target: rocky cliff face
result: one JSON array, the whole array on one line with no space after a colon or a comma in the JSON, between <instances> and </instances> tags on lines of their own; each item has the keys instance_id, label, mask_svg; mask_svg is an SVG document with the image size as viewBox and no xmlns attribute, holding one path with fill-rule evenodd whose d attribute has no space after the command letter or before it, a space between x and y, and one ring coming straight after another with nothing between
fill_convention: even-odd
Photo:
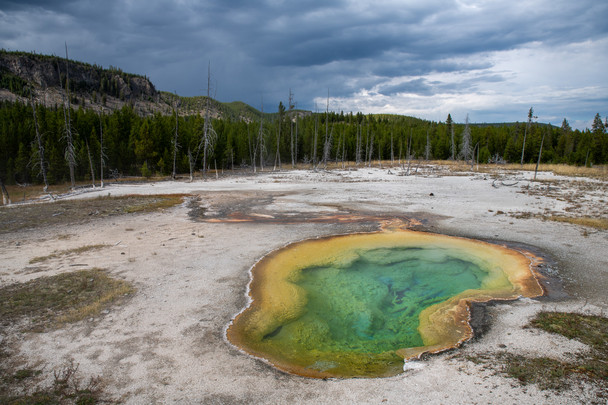
<instances>
[{"instance_id":1,"label":"rocky cliff face","mask_svg":"<svg viewBox=\"0 0 608 405\"><path fill-rule=\"evenodd\" d=\"M39 89L65 87L66 72L69 68L70 89L77 93L90 93L95 92L101 95L105 94L124 99L141 98L154 99L158 94L152 83L146 78L141 76L125 73L118 69L104 69L100 67L70 60L66 65L66 59L50 56L22 53L0 52L0 69L5 74L17 76Z\"/></svg>"},{"instance_id":2,"label":"rocky cliff face","mask_svg":"<svg viewBox=\"0 0 608 405\"><path fill-rule=\"evenodd\" d=\"M159 112L163 113L170 111L170 107L162 100L161 94L146 77L127 73L115 68L107 69L98 66L70 60L67 64L65 58L19 52L0 51L0 100L27 102L30 87L37 102L49 106L61 104L66 94L67 73L69 68L70 102L75 109L80 106L106 112L121 108L130 103L142 116Z\"/></svg>"}]
</instances>

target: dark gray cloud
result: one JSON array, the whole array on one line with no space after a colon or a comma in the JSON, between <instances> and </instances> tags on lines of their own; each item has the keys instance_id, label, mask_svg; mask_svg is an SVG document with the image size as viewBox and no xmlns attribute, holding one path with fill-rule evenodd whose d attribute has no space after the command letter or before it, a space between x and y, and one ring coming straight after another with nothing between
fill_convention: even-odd
<instances>
[{"instance_id":1,"label":"dark gray cloud","mask_svg":"<svg viewBox=\"0 0 608 405\"><path fill-rule=\"evenodd\" d=\"M315 99L326 97L328 88L334 104L345 110L390 105L402 112L425 112L407 104L415 97L423 98L429 111L462 107L489 114L482 104L503 96L504 102L519 109L519 100L525 105L542 103L544 95L536 96L528 90L536 85L553 95L565 94L562 104L558 99L546 105L565 114L573 94L597 101L596 94L606 93L607 74L598 67L607 63L608 3L593 0L569 1L536 0L503 2L491 2L479 0L379 1L255 0L251 1L189 0L91 0L51 1L0 1L0 47L62 55L64 42L68 43L71 57L92 63L118 66L127 71L148 75L160 89L190 96L205 93L207 63L211 63L217 98L224 101L242 100L258 107L262 96L268 109L273 109L293 90L302 108L313 108ZM584 102L590 120L606 104ZM577 59L586 63L576 72L581 76L572 81L563 71L577 68ZM564 49L569 49L562 59L555 57ZM461 97L462 103L444 101ZM447 115L447 110L435 114Z\"/></svg>"}]
</instances>

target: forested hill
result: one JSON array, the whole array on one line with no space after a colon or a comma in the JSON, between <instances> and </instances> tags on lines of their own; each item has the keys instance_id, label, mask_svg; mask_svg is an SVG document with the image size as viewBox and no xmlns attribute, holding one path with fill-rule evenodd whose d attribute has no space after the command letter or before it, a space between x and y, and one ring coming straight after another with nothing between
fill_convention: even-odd
<instances>
[{"instance_id":1,"label":"forested hill","mask_svg":"<svg viewBox=\"0 0 608 405\"><path fill-rule=\"evenodd\" d=\"M67 92L65 83L69 84L71 106L75 109L81 107L103 113L110 113L129 105L139 116L148 116L158 113L171 115L176 107L181 115L202 114L207 107L206 97L181 97L170 93L157 91L153 83L145 76L124 72L119 68L111 66L107 69L100 66L66 59L61 57L22 52L11 52L0 49L0 101L20 101L24 103L29 102L30 90L36 102L50 108L62 105ZM223 103L210 99L208 104L210 117L217 118L254 120L260 114L257 110L241 102Z\"/></svg>"},{"instance_id":2,"label":"forested hill","mask_svg":"<svg viewBox=\"0 0 608 405\"><path fill-rule=\"evenodd\" d=\"M156 90L146 77L125 73L116 68L105 69L52 56L2 51L0 55L0 180L6 183L56 183L90 179L100 173L119 175L184 174L217 168L273 166L278 167L299 164L321 167L332 161L353 161L362 166L378 160L429 159L477 160L481 163L493 162L535 163L540 158L541 162L586 165L606 164L608 160L608 132L598 112L591 130L573 130L565 119L559 127L529 121L512 124L463 125L455 123L448 114L445 122L433 122L405 116L386 114L371 115L329 112L313 113L279 105L277 114L262 114L242 102L222 103L203 97L187 98ZM65 82L70 86L70 109L65 108ZM30 100L30 90L34 96L34 104Z\"/></svg>"}]
</instances>

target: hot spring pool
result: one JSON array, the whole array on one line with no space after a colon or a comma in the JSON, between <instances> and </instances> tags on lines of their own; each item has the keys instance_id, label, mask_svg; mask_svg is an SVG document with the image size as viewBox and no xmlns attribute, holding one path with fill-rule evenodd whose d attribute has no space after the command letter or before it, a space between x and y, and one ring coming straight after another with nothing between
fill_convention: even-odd
<instances>
[{"instance_id":1,"label":"hot spring pool","mask_svg":"<svg viewBox=\"0 0 608 405\"><path fill-rule=\"evenodd\" d=\"M426 352L436 352L456 346L473 335L468 323L470 302L542 295L542 289L531 270L530 256L505 247L467 239L410 231L393 230L376 233L339 236L296 243L267 255L252 268L252 279L249 287L250 305L235 318L227 330L227 340L251 355L265 359L281 370L309 377L375 377L395 375L403 370L403 361Z\"/></svg>"}]
</instances>

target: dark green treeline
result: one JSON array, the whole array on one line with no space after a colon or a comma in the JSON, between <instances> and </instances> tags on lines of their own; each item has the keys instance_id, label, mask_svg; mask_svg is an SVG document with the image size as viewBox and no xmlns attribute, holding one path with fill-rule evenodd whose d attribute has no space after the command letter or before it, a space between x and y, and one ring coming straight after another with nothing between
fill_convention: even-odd
<instances>
[{"instance_id":1,"label":"dark green treeline","mask_svg":"<svg viewBox=\"0 0 608 405\"><path fill-rule=\"evenodd\" d=\"M452 155L452 124L454 134L455 156L462 159L461 142L464 125L431 122L404 116L331 113L309 114L295 111L266 116L262 125L263 161L267 166L275 166L278 138L281 167L291 167L293 150L296 163L322 164L324 155L331 161L357 161L357 150L361 164L370 160L405 160L410 155L412 159L449 159ZM72 110L71 122L76 153L76 180L90 180L89 152L98 179L100 160L100 131L103 131L106 179L112 173L126 176L153 173L170 176L173 168L173 140L175 132L175 116L159 115L141 117L128 106L109 115L99 115L93 111L82 109ZM509 162L519 162L526 131L524 162L536 162L543 137L542 163L603 164L608 161L608 134L598 113L592 130L572 130L565 119L561 127L534 123L526 130L526 123L494 125L471 125L471 146L478 154L480 164L498 156ZM3 102L0 106L0 177L7 183L37 183L42 182L32 107L26 104ZM252 167L253 157L260 168L260 122L225 119L213 119L211 123L217 137L207 160L209 169ZM37 117L43 145L49 183L59 183L69 180L69 170L65 157L66 148L64 115L62 107L48 108L37 106ZM197 173L202 169L202 148L198 149L204 129L204 118L198 115L178 117L177 173L188 173L190 168L188 154L190 150ZM330 149L324 149L329 137Z\"/></svg>"}]
</instances>

